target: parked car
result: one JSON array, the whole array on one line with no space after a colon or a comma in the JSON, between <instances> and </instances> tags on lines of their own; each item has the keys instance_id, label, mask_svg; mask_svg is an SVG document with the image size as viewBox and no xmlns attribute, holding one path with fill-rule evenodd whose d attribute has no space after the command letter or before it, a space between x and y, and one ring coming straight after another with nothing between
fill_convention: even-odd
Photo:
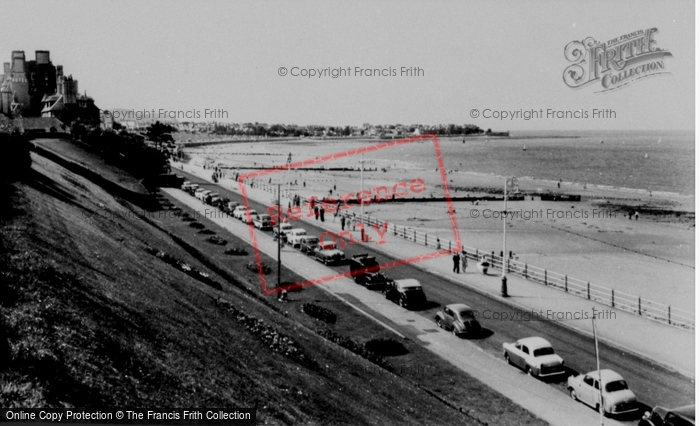
<instances>
[{"instance_id":1,"label":"parked car","mask_svg":"<svg viewBox=\"0 0 700 426\"><path fill-rule=\"evenodd\" d=\"M226 205L226 212L229 214L233 214L234 210L239 204L238 202L233 201L229 201Z\"/></svg>"},{"instance_id":2,"label":"parked car","mask_svg":"<svg viewBox=\"0 0 700 426\"><path fill-rule=\"evenodd\" d=\"M599 370L587 373L569 377L566 385L572 399L582 402L594 408L599 411L602 410L603 414L621 414L638 410L638 403L635 395L629 388L625 380L617 373L609 369ZM602 390L602 404L601 401L601 388Z\"/></svg>"},{"instance_id":3,"label":"parked car","mask_svg":"<svg viewBox=\"0 0 700 426\"><path fill-rule=\"evenodd\" d=\"M560 356L556 354L550 343L546 340L540 337L529 337L518 340L514 343L503 343L504 357L508 364L518 366L532 376L540 378L565 373L564 361Z\"/></svg>"},{"instance_id":4,"label":"parked car","mask_svg":"<svg viewBox=\"0 0 700 426\"><path fill-rule=\"evenodd\" d=\"M241 220L246 224L253 224L255 219L259 216L256 210L249 209L247 214L244 212L241 216Z\"/></svg>"},{"instance_id":5,"label":"parked car","mask_svg":"<svg viewBox=\"0 0 700 426\"><path fill-rule=\"evenodd\" d=\"M261 230L264 230L272 228L271 221L271 216L268 214L257 214L255 218L253 220L253 225L257 228Z\"/></svg>"},{"instance_id":6,"label":"parked car","mask_svg":"<svg viewBox=\"0 0 700 426\"><path fill-rule=\"evenodd\" d=\"M181 184L181 189L184 191L189 191L190 188L192 184L190 181L184 181L182 185Z\"/></svg>"},{"instance_id":7,"label":"parked car","mask_svg":"<svg viewBox=\"0 0 700 426\"><path fill-rule=\"evenodd\" d=\"M301 228L295 228L287 232L287 243L293 247L300 246L301 242L301 239L307 235L306 231Z\"/></svg>"},{"instance_id":8,"label":"parked car","mask_svg":"<svg viewBox=\"0 0 700 426\"><path fill-rule=\"evenodd\" d=\"M646 412L638 424L638 426L695 426L695 405L693 404L672 409L669 409L658 406L654 408L651 412Z\"/></svg>"},{"instance_id":9,"label":"parked car","mask_svg":"<svg viewBox=\"0 0 700 426\"><path fill-rule=\"evenodd\" d=\"M421 309L427 304L427 300L419 281L415 279L403 279L391 281L385 284L384 292L385 298L398 304L402 307L410 309Z\"/></svg>"},{"instance_id":10,"label":"parked car","mask_svg":"<svg viewBox=\"0 0 700 426\"><path fill-rule=\"evenodd\" d=\"M242 205L238 205L240 206L236 206L232 214L234 218L241 220L243 220L243 217L241 217L245 214L246 208L246 207Z\"/></svg>"},{"instance_id":11,"label":"parked car","mask_svg":"<svg viewBox=\"0 0 700 426\"><path fill-rule=\"evenodd\" d=\"M212 206L218 208L222 203L222 199L218 196L216 196L212 195L212 197L209 203Z\"/></svg>"},{"instance_id":12,"label":"parked car","mask_svg":"<svg viewBox=\"0 0 700 426\"><path fill-rule=\"evenodd\" d=\"M273 233L275 237L278 237L278 233L282 233L282 239L285 243L286 241L286 237L288 232L292 230L292 225L286 222L280 222L279 227L277 226L273 226Z\"/></svg>"},{"instance_id":13,"label":"parked car","mask_svg":"<svg viewBox=\"0 0 700 426\"><path fill-rule=\"evenodd\" d=\"M456 335L476 335L482 332L481 326L477 320L474 312L469 306L460 303L447 305L440 311L438 311L435 317L436 324L440 327L446 330L451 331Z\"/></svg>"},{"instance_id":14,"label":"parked car","mask_svg":"<svg viewBox=\"0 0 700 426\"><path fill-rule=\"evenodd\" d=\"M195 192L200 189L198 184L190 184L188 188L186 190L189 194L194 196Z\"/></svg>"},{"instance_id":15,"label":"parked car","mask_svg":"<svg viewBox=\"0 0 700 426\"><path fill-rule=\"evenodd\" d=\"M309 255L314 255L316 251L318 251L322 249L319 238L315 236L306 236L300 240L300 251Z\"/></svg>"},{"instance_id":16,"label":"parked car","mask_svg":"<svg viewBox=\"0 0 700 426\"><path fill-rule=\"evenodd\" d=\"M345 254L341 250L334 248L323 248L315 252L315 259L325 264L325 265L332 264L342 264L345 260ZM325 247L330 247L326 245Z\"/></svg>"},{"instance_id":17,"label":"parked car","mask_svg":"<svg viewBox=\"0 0 700 426\"><path fill-rule=\"evenodd\" d=\"M356 283L361 284L370 289L383 289L390 280L382 273L380 271L380 267L375 258L366 254L353 255L349 260L350 270L351 275Z\"/></svg>"}]
</instances>

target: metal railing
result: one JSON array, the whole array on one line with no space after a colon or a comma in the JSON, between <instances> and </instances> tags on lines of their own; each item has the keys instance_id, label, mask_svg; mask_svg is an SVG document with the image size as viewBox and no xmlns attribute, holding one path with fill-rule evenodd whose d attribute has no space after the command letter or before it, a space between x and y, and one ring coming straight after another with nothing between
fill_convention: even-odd
<instances>
[{"instance_id":1,"label":"metal railing","mask_svg":"<svg viewBox=\"0 0 700 426\"><path fill-rule=\"evenodd\" d=\"M581 297L662 323L687 330L695 330L695 313L674 307L610 288L598 285L576 278L512 259L507 259L492 252L486 252L472 247L462 246L460 250L465 252L468 259L481 261L484 257L490 263L489 267L502 271L505 265L506 273L524 278L528 280L561 290ZM399 225L368 215L350 214L343 212L345 216L369 225L383 226L387 222L387 235L392 235L414 243L441 250L459 250L458 244L449 239L443 239L407 226ZM276 195L277 185L256 181L254 187ZM301 206L305 205L307 199L301 196Z\"/></svg>"}]
</instances>

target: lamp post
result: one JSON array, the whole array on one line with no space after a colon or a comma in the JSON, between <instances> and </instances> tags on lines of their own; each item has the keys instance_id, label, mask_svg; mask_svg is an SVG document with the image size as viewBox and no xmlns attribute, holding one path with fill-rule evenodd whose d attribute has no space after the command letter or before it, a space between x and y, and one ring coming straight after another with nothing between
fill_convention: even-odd
<instances>
[{"instance_id":1,"label":"lamp post","mask_svg":"<svg viewBox=\"0 0 700 426\"><path fill-rule=\"evenodd\" d=\"M506 236L507 220L507 204L508 192L509 190L514 191L517 187L517 178L513 177L506 177L504 184L504 199L503 222L503 246L502 265L501 288L501 297L508 297L507 280L506 274L507 266Z\"/></svg>"},{"instance_id":2,"label":"lamp post","mask_svg":"<svg viewBox=\"0 0 700 426\"><path fill-rule=\"evenodd\" d=\"M361 232L361 241L363 242L365 241L364 220L364 213L363 204L359 198L358 196L358 201L360 204L360 220L362 221ZM361 166L361 195L364 190L364 180L363 176L364 168L364 153L362 153L361 162L360 160Z\"/></svg>"},{"instance_id":3,"label":"lamp post","mask_svg":"<svg viewBox=\"0 0 700 426\"><path fill-rule=\"evenodd\" d=\"M277 288L280 288L281 284L281 218L278 218L277 223L277 284ZM278 182L277 195L277 205L279 210L283 209L282 208L280 200L280 193L281 187Z\"/></svg>"}]
</instances>

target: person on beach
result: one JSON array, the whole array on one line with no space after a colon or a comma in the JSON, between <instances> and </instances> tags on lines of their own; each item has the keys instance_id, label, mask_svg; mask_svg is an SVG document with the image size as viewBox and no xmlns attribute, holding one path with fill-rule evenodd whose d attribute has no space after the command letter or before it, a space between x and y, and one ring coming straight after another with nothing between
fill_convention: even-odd
<instances>
[{"instance_id":1,"label":"person on beach","mask_svg":"<svg viewBox=\"0 0 700 426\"><path fill-rule=\"evenodd\" d=\"M639 215L638 211L635 211L634 216L635 216L635 220L638 220L639 216Z\"/></svg>"},{"instance_id":2,"label":"person on beach","mask_svg":"<svg viewBox=\"0 0 700 426\"><path fill-rule=\"evenodd\" d=\"M460 255L462 267L462 272L465 273L468 266L468 262L467 255L465 251L462 251Z\"/></svg>"},{"instance_id":3,"label":"person on beach","mask_svg":"<svg viewBox=\"0 0 700 426\"><path fill-rule=\"evenodd\" d=\"M458 273L459 273L460 263L460 255L456 253L453 256L453 272Z\"/></svg>"}]
</instances>

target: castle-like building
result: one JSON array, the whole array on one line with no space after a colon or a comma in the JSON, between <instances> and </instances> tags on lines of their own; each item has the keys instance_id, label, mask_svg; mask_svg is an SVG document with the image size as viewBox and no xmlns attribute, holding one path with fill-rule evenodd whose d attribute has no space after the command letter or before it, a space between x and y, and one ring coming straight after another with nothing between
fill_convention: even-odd
<instances>
[{"instance_id":1,"label":"castle-like building","mask_svg":"<svg viewBox=\"0 0 700 426\"><path fill-rule=\"evenodd\" d=\"M27 117L38 117L55 118L64 123L70 123L78 119L85 123L99 125L100 113L92 98L78 93L78 81L73 79L72 75L64 76L63 65L54 66L50 59L50 51L35 51L35 60L26 62L24 51L12 51L11 63L3 63L3 73L0 77L0 115L4 115L8 118Z\"/></svg>"}]
</instances>

